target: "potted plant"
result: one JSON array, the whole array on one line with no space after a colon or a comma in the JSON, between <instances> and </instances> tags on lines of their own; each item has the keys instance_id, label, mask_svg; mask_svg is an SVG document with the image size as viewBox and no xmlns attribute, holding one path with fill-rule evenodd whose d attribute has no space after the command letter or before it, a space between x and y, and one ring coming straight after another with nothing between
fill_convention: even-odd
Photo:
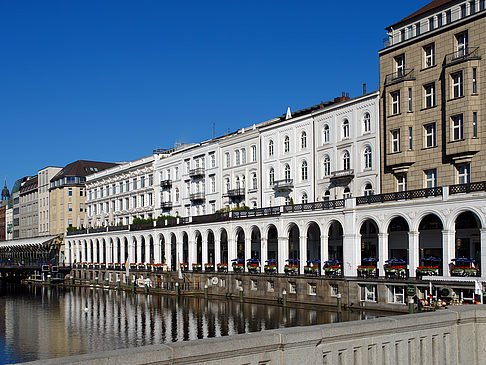
<instances>
[{"instance_id":1,"label":"potted plant","mask_svg":"<svg viewBox=\"0 0 486 365\"><path fill-rule=\"evenodd\" d=\"M256 263L248 263L247 266L249 272L252 273L256 273L260 272L260 264L255 262Z\"/></svg>"},{"instance_id":2,"label":"potted plant","mask_svg":"<svg viewBox=\"0 0 486 365\"><path fill-rule=\"evenodd\" d=\"M208 272L213 272L214 270L214 264L212 263L205 263L204 266L205 271Z\"/></svg>"},{"instance_id":3,"label":"potted plant","mask_svg":"<svg viewBox=\"0 0 486 365\"><path fill-rule=\"evenodd\" d=\"M233 262L232 267L233 267L233 271L236 272L242 272L244 271L244 267L243 263Z\"/></svg>"},{"instance_id":4,"label":"potted plant","mask_svg":"<svg viewBox=\"0 0 486 365\"><path fill-rule=\"evenodd\" d=\"M285 274L290 275L296 275L298 272L298 265L287 264L284 266L284 270Z\"/></svg>"},{"instance_id":5,"label":"potted plant","mask_svg":"<svg viewBox=\"0 0 486 365\"><path fill-rule=\"evenodd\" d=\"M218 262L217 267L218 272L227 272L228 268L227 267L227 263L219 263Z\"/></svg>"},{"instance_id":6,"label":"potted plant","mask_svg":"<svg viewBox=\"0 0 486 365\"><path fill-rule=\"evenodd\" d=\"M199 263L193 263L192 266L192 270L195 272L200 272L202 269L202 265Z\"/></svg>"},{"instance_id":7,"label":"potted plant","mask_svg":"<svg viewBox=\"0 0 486 365\"><path fill-rule=\"evenodd\" d=\"M188 264L186 263L180 263L180 268L182 272L186 272L188 269Z\"/></svg>"}]
</instances>

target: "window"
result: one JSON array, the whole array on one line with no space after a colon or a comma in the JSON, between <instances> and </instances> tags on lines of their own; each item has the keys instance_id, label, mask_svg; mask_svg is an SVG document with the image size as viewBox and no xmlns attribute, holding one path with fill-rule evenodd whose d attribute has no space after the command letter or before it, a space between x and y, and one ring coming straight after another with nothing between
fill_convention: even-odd
<instances>
[{"instance_id":1,"label":"window","mask_svg":"<svg viewBox=\"0 0 486 365\"><path fill-rule=\"evenodd\" d=\"M267 291L272 291L273 293L274 289L274 281L272 280L268 280L267 283Z\"/></svg>"},{"instance_id":2,"label":"window","mask_svg":"<svg viewBox=\"0 0 486 365\"><path fill-rule=\"evenodd\" d=\"M186 161L186 172L189 173L190 169L190 161L188 161L190 160Z\"/></svg>"},{"instance_id":3,"label":"window","mask_svg":"<svg viewBox=\"0 0 486 365\"><path fill-rule=\"evenodd\" d=\"M408 88L408 112L412 112L413 108L411 107L413 107L412 102L412 88Z\"/></svg>"},{"instance_id":4,"label":"window","mask_svg":"<svg viewBox=\"0 0 486 365\"><path fill-rule=\"evenodd\" d=\"M308 294L311 295L316 295L317 293L317 287L316 283L308 283Z\"/></svg>"},{"instance_id":5,"label":"window","mask_svg":"<svg viewBox=\"0 0 486 365\"><path fill-rule=\"evenodd\" d=\"M473 138L477 138L477 112L473 112L473 125L472 136Z\"/></svg>"},{"instance_id":6,"label":"window","mask_svg":"<svg viewBox=\"0 0 486 365\"><path fill-rule=\"evenodd\" d=\"M240 187L240 178L238 177L236 177L236 181L235 183L236 189L240 189L241 185Z\"/></svg>"},{"instance_id":7,"label":"window","mask_svg":"<svg viewBox=\"0 0 486 365\"><path fill-rule=\"evenodd\" d=\"M348 119L344 119L342 127L343 133L343 139L345 138L349 138L349 123Z\"/></svg>"},{"instance_id":8,"label":"window","mask_svg":"<svg viewBox=\"0 0 486 365\"><path fill-rule=\"evenodd\" d=\"M68 191L68 196L72 196L72 188L69 188Z\"/></svg>"},{"instance_id":9,"label":"window","mask_svg":"<svg viewBox=\"0 0 486 365\"><path fill-rule=\"evenodd\" d=\"M307 147L307 136L305 130L303 133L302 131L301 138L301 149L306 149Z\"/></svg>"},{"instance_id":10,"label":"window","mask_svg":"<svg viewBox=\"0 0 486 365\"><path fill-rule=\"evenodd\" d=\"M388 300L390 303L405 304L405 287L401 286L390 286L389 289L389 296Z\"/></svg>"},{"instance_id":11,"label":"window","mask_svg":"<svg viewBox=\"0 0 486 365\"><path fill-rule=\"evenodd\" d=\"M437 186L437 173L436 169L425 170L425 187L428 188L432 188Z\"/></svg>"},{"instance_id":12,"label":"window","mask_svg":"<svg viewBox=\"0 0 486 365\"><path fill-rule=\"evenodd\" d=\"M462 71L450 75L452 76L451 77L451 98L455 98L462 97L463 95L463 75Z\"/></svg>"},{"instance_id":13,"label":"window","mask_svg":"<svg viewBox=\"0 0 486 365\"><path fill-rule=\"evenodd\" d=\"M285 164L284 172L285 174L285 180L289 181L291 179L291 175L290 168L289 164Z\"/></svg>"},{"instance_id":14,"label":"window","mask_svg":"<svg viewBox=\"0 0 486 365\"><path fill-rule=\"evenodd\" d=\"M349 170L350 168L350 154L346 149L343 154L343 170Z\"/></svg>"},{"instance_id":15,"label":"window","mask_svg":"<svg viewBox=\"0 0 486 365\"><path fill-rule=\"evenodd\" d=\"M470 8L470 15L472 15L476 13L476 7L475 0L469 2Z\"/></svg>"},{"instance_id":16,"label":"window","mask_svg":"<svg viewBox=\"0 0 486 365\"><path fill-rule=\"evenodd\" d=\"M330 140L330 130L328 125L327 124L324 126L323 135L323 141L324 143L328 143Z\"/></svg>"},{"instance_id":17,"label":"window","mask_svg":"<svg viewBox=\"0 0 486 365\"><path fill-rule=\"evenodd\" d=\"M125 198L125 210L129 210L129 198Z\"/></svg>"},{"instance_id":18,"label":"window","mask_svg":"<svg viewBox=\"0 0 486 365\"><path fill-rule=\"evenodd\" d=\"M467 32L463 32L456 35L456 48L457 52L456 57L461 57L467 55L468 51L468 34Z\"/></svg>"},{"instance_id":19,"label":"window","mask_svg":"<svg viewBox=\"0 0 486 365\"><path fill-rule=\"evenodd\" d=\"M458 184L463 184L470 183L470 166L469 164L465 164L458 167L457 166L457 170Z\"/></svg>"},{"instance_id":20,"label":"window","mask_svg":"<svg viewBox=\"0 0 486 365\"><path fill-rule=\"evenodd\" d=\"M229 168L231 164L230 158L230 154L228 153L229 152L225 153L225 160L226 168Z\"/></svg>"},{"instance_id":21,"label":"window","mask_svg":"<svg viewBox=\"0 0 486 365\"><path fill-rule=\"evenodd\" d=\"M480 0L479 3L479 9L480 11L485 10L486 6L486 1L484 0Z\"/></svg>"},{"instance_id":22,"label":"window","mask_svg":"<svg viewBox=\"0 0 486 365\"><path fill-rule=\"evenodd\" d=\"M289 293L294 294L296 294L296 282L289 282Z\"/></svg>"},{"instance_id":23,"label":"window","mask_svg":"<svg viewBox=\"0 0 486 365\"><path fill-rule=\"evenodd\" d=\"M371 132L371 118L369 113L365 113L363 117L364 131L366 133Z\"/></svg>"},{"instance_id":24,"label":"window","mask_svg":"<svg viewBox=\"0 0 486 365\"><path fill-rule=\"evenodd\" d=\"M451 123L452 131L451 135L452 137L452 141L456 141L461 140L464 138L463 129L463 118L462 113L461 115L453 116L451 119Z\"/></svg>"},{"instance_id":25,"label":"window","mask_svg":"<svg viewBox=\"0 0 486 365\"><path fill-rule=\"evenodd\" d=\"M429 20L429 31L431 31L435 29L435 21L434 17L430 17Z\"/></svg>"},{"instance_id":26,"label":"window","mask_svg":"<svg viewBox=\"0 0 486 365\"><path fill-rule=\"evenodd\" d=\"M306 181L308 178L308 165L306 161L303 161L301 167L301 177L302 181Z\"/></svg>"},{"instance_id":27,"label":"window","mask_svg":"<svg viewBox=\"0 0 486 365\"><path fill-rule=\"evenodd\" d=\"M132 200L132 208L137 208L137 197L133 197Z\"/></svg>"},{"instance_id":28,"label":"window","mask_svg":"<svg viewBox=\"0 0 486 365\"><path fill-rule=\"evenodd\" d=\"M364 151L364 165L365 169L371 169L372 167L372 150L370 146L367 146Z\"/></svg>"},{"instance_id":29,"label":"window","mask_svg":"<svg viewBox=\"0 0 486 365\"><path fill-rule=\"evenodd\" d=\"M133 178L132 187L133 185L133 190L137 189L137 178Z\"/></svg>"},{"instance_id":30,"label":"window","mask_svg":"<svg viewBox=\"0 0 486 365\"><path fill-rule=\"evenodd\" d=\"M391 93L392 108L392 115L396 115L400 113L400 91L396 91L396 92Z\"/></svg>"},{"instance_id":31,"label":"window","mask_svg":"<svg viewBox=\"0 0 486 365\"><path fill-rule=\"evenodd\" d=\"M347 199L351 198L351 193L349 187L346 187L344 190L343 195L343 199Z\"/></svg>"},{"instance_id":32,"label":"window","mask_svg":"<svg viewBox=\"0 0 486 365\"><path fill-rule=\"evenodd\" d=\"M437 27L441 27L443 24L443 17L442 13L440 14L438 14L437 17Z\"/></svg>"},{"instance_id":33,"label":"window","mask_svg":"<svg viewBox=\"0 0 486 365\"><path fill-rule=\"evenodd\" d=\"M339 293L339 288L338 284L330 284L330 294L332 297L336 297Z\"/></svg>"},{"instance_id":34,"label":"window","mask_svg":"<svg viewBox=\"0 0 486 365\"><path fill-rule=\"evenodd\" d=\"M151 206L153 205L153 195L154 194L150 193L148 195L148 205Z\"/></svg>"},{"instance_id":35,"label":"window","mask_svg":"<svg viewBox=\"0 0 486 365\"><path fill-rule=\"evenodd\" d=\"M257 290L258 288L258 281L254 279L252 279L251 282L251 290Z\"/></svg>"},{"instance_id":36,"label":"window","mask_svg":"<svg viewBox=\"0 0 486 365\"><path fill-rule=\"evenodd\" d=\"M237 150L235 152L235 165L240 165L240 152L241 151Z\"/></svg>"},{"instance_id":37,"label":"window","mask_svg":"<svg viewBox=\"0 0 486 365\"><path fill-rule=\"evenodd\" d=\"M400 152L400 130L398 129L396 130L392 130L391 133L391 153Z\"/></svg>"},{"instance_id":38,"label":"window","mask_svg":"<svg viewBox=\"0 0 486 365\"><path fill-rule=\"evenodd\" d=\"M431 66L435 65L435 46L433 43L426 46L424 46L424 64L425 68L431 67Z\"/></svg>"},{"instance_id":39,"label":"window","mask_svg":"<svg viewBox=\"0 0 486 365\"><path fill-rule=\"evenodd\" d=\"M257 150L256 146L251 146L252 162L256 162L257 160Z\"/></svg>"},{"instance_id":40,"label":"window","mask_svg":"<svg viewBox=\"0 0 486 365\"><path fill-rule=\"evenodd\" d=\"M447 10L445 14L446 14L446 24L452 23L451 22L452 18L451 14L451 10Z\"/></svg>"},{"instance_id":41,"label":"window","mask_svg":"<svg viewBox=\"0 0 486 365\"><path fill-rule=\"evenodd\" d=\"M406 40L406 29L404 28L405 29L401 29L400 34L400 39L402 42Z\"/></svg>"},{"instance_id":42,"label":"window","mask_svg":"<svg viewBox=\"0 0 486 365\"><path fill-rule=\"evenodd\" d=\"M258 188L258 184L257 177L256 173L253 173L252 176L252 189L255 190Z\"/></svg>"},{"instance_id":43,"label":"window","mask_svg":"<svg viewBox=\"0 0 486 365\"><path fill-rule=\"evenodd\" d=\"M416 34L416 36L419 36L421 33L421 29L420 22L419 22L415 24Z\"/></svg>"},{"instance_id":44,"label":"window","mask_svg":"<svg viewBox=\"0 0 486 365\"><path fill-rule=\"evenodd\" d=\"M273 168L271 168L269 172L269 184L271 187L274 183L275 179L275 173Z\"/></svg>"},{"instance_id":45,"label":"window","mask_svg":"<svg viewBox=\"0 0 486 365\"><path fill-rule=\"evenodd\" d=\"M330 192L328 189L324 194L323 200L325 201L329 201L330 199Z\"/></svg>"},{"instance_id":46,"label":"window","mask_svg":"<svg viewBox=\"0 0 486 365\"><path fill-rule=\"evenodd\" d=\"M404 75L405 73L405 55L401 54L403 55L396 56L394 59L395 63L395 68L397 76L398 77L400 77Z\"/></svg>"},{"instance_id":47,"label":"window","mask_svg":"<svg viewBox=\"0 0 486 365\"><path fill-rule=\"evenodd\" d=\"M225 181L225 189L227 193L231 188L230 186L230 182L229 178L226 178Z\"/></svg>"},{"instance_id":48,"label":"window","mask_svg":"<svg viewBox=\"0 0 486 365\"><path fill-rule=\"evenodd\" d=\"M145 187L145 178L143 175L140 179L140 187L143 188Z\"/></svg>"},{"instance_id":49,"label":"window","mask_svg":"<svg viewBox=\"0 0 486 365\"><path fill-rule=\"evenodd\" d=\"M408 144L409 150L412 150L413 148L413 132L412 127L409 127Z\"/></svg>"},{"instance_id":50,"label":"window","mask_svg":"<svg viewBox=\"0 0 486 365\"><path fill-rule=\"evenodd\" d=\"M324 158L324 176L329 176L331 173L331 167L330 158L327 154Z\"/></svg>"},{"instance_id":51,"label":"window","mask_svg":"<svg viewBox=\"0 0 486 365\"><path fill-rule=\"evenodd\" d=\"M178 180L179 178L179 168L177 167L175 167L175 180Z\"/></svg>"},{"instance_id":52,"label":"window","mask_svg":"<svg viewBox=\"0 0 486 365\"><path fill-rule=\"evenodd\" d=\"M472 90L473 94L477 94L477 70L478 69L474 68L472 70Z\"/></svg>"},{"instance_id":53,"label":"window","mask_svg":"<svg viewBox=\"0 0 486 365\"><path fill-rule=\"evenodd\" d=\"M140 197L140 206L143 207L145 206L145 197L146 196L142 195Z\"/></svg>"},{"instance_id":54,"label":"window","mask_svg":"<svg viewBox=\"0 0 486 365\"><path fill-rule=\"evenodd\" d=\"M466 9L466 4L462 4L460 7L461 14L461 18L465 18L467 14Z\"/></svg>"},{"instance_id":55,"label":"window","mask_svg":"<svg viewBox=\"0 0 486 365\"><path fill-rule=\"evenodd\" d=\"M210 155L211 166L212 168L216 167L216 157L214 153Z\"/></svg>"},{"instance_id":56,"label":"window","mask_svg":"<svg viewBox=\"0 0 486 365\"><path fill-rule=\"evenodd\" d=\"M286 153L290 152L290 139L287 135L284 139L284 152Z\"/></svg>"},{"instance_id":57,"label":"window","mask_svg":"<svg viewBox=\"0 0 486 365\"><path fill-rule=\"evenodd\" d=\"M306 193L304 193L303 192L302 197L301 201L302 199L302 204L307 204L308 202L308 197Z\"/></svg>"},{"instance_id":58,"label":"window","mask_svg":"<svg viewBox=\"0 0 486 365\"><path fill-rule=\"evenodd\" d=\"M180 193L179 188L176 188L175 191L175 201L178 202L180 198Z\"/></svg>"},{"instance_id":59,"label":"window","mask_svg":"<svg viewBox=\"0 0 486 365\"><path fill-rule=\"evenodd\" d=\"M371 184L369 183L368 182L365 186L364 191L364 195L366 196L370 196L374 194L373 188Z\"/></svg>"},{"instance_id":60,"label":"window","mask_svg":"<svg viewBox=\"0 0 486 365\"><path fill-rule=\"evenodd\" d=\"M424 90L425 102L424 104L425 108L430 108L434 106L435 106L435 84L433 83L425 85L424 86Z\"/></svg>"},{"instance_id":61,"label":"window","mask_svg":"<svg viewBox=\"0 0 486 365\"><path fill-rule=\"evenodd\" d=\"M214 193L216 190L216 181L215 176L211 176L210 178L211 192L212 193Z\"/></svg>"},{"instance_id":62,"label":"window","mask_svg":"<svg viewBox=\"0 0 486 365\"><path fill-rule=\"evenodd\" d=\"M246 164L246 149L242 148L244 149L241 149L241 160L242 164Z\"/></svg>"},{"instance_id":63,"label":"window","mask_svg":"<svg viewBox=\"0 0 486 365\"><path fill-rule=\"evenodd\" d=\"M437 146L436 145L436 126L434 122L430 124L424 126L425 140L425 148L429 148Z\"/></svg>"},{"instance_id":64,"label":"window","mask_svg":"<svg viewBox=\"0 0 486 365\"><path fill-rule=\"evenodd\" d=\"M274 154L274 145L273 140L270 140L269 142L268 149L268 153L269 157L273 156Z\"/></svg>"},{"instance_id":65,"label":"window","mask_svg":"<svg viewBox=\"0 0 486 365\"><path fill-rule=\"evenodd\" d=\"M370 302L376 302L377 300L377 286L375 285L362 285L360 289L361 289L361 301Z\"/></svg>"},{"instance_id":66,"label":"window","mask_svg":"<svg viewBox=\"0 0 486 365\"><path fill-rule=\"evenodd\" d=\"M290 196L286 196L285 199L285 205L290 205L291 203L291 198Z\"/></svg>"},{"instance_id":67,"label":"window","mask_svg":"<svg viewBox=\"0 0 486 365\"><path fill-rule=\"evenodd\" d=\"M68 203L68 211L71 212L72 212L72 203Z\"/></svg>"},{"instance_id":68,"label":"window","mask_svg":"<svg viewBox=\"0 0 486 365\"><path fill-rule=\"evenodd\" d=\"M81 213L82 211L83 213L84 205L83 203L80 203L80 208L79 209Z\"/></svg>"}]
</instances>

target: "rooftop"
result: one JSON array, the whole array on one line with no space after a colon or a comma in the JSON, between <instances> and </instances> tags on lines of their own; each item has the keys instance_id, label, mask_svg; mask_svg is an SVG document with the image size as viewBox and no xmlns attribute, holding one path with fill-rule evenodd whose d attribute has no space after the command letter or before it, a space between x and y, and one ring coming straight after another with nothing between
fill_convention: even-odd
<instances>
[{"instance_id":1,"label":"rooftop","mask_svg":"<svg viewBox=\"0 0 486 365\"><path fill-rule=\"evenodd\" d=\"M411 21L420 17L427 13L449 4L451 4L457 2L457 0L434 0L421 8L410 15L391 25L386 28L386 30L389 30L395 28L400 25L409 21Z\"/></svg>"},{"instance_id":2,"label":"rooftop","mask_svg":"<svg viewBox=\"0 0 486 365\"><path fill-rule=\"evenodd\" d=\"M78 160L67 165L54 176L50 181L53 181L69 176L85 177L86 176L118 165L117 163L113 163L105 162L94 161Z\"/></svg>"}]
</instances>

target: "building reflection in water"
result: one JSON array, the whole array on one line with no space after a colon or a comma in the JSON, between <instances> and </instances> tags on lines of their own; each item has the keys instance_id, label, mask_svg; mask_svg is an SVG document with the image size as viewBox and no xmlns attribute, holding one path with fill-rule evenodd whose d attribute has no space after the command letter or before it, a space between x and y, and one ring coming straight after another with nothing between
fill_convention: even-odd
<instances>
[{"instance_id":1,"label":"building reflection in water","mask_svg":"<svg viewBox=\"0 0 486 365\"><path fill-rule=\"evenodd\" d=\"M230 335L286 327L301 326L337 322L339 317L336 312L319 308L284 308L277 306L220 300L205 300L201 298L134 294L129 292L120 292L87 288L73 288L69 289L29 286L9 287L0 299L1 318L0 323L0 336L5 338L5 349L0 348L8 353L17 361L23 361L97 352L123 348ZM378 316L374 313L356 312L343 312L343 320L356 320Z\"/></svg>"}]
</instances>

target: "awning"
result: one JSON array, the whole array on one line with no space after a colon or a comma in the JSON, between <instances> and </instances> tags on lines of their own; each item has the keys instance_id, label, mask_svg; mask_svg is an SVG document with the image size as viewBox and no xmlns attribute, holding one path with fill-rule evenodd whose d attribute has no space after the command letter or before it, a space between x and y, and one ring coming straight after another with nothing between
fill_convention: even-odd
<instances>
[{"instance_id":1,"label":"awning","mask_svg":"<svg viewBox=\"0 0 486 365\"><path fill-rule=\"evenodd\" d=\"M56 236L35 237L31 238L27 238L5 241L0 241L0 250L6 248L10 248L22 251L23 248L30 248L44 246L48 246L52 244L60 244L62 241L54 242L56 238L61 237L56 235Z\"/></svg>"}]
</instances>

